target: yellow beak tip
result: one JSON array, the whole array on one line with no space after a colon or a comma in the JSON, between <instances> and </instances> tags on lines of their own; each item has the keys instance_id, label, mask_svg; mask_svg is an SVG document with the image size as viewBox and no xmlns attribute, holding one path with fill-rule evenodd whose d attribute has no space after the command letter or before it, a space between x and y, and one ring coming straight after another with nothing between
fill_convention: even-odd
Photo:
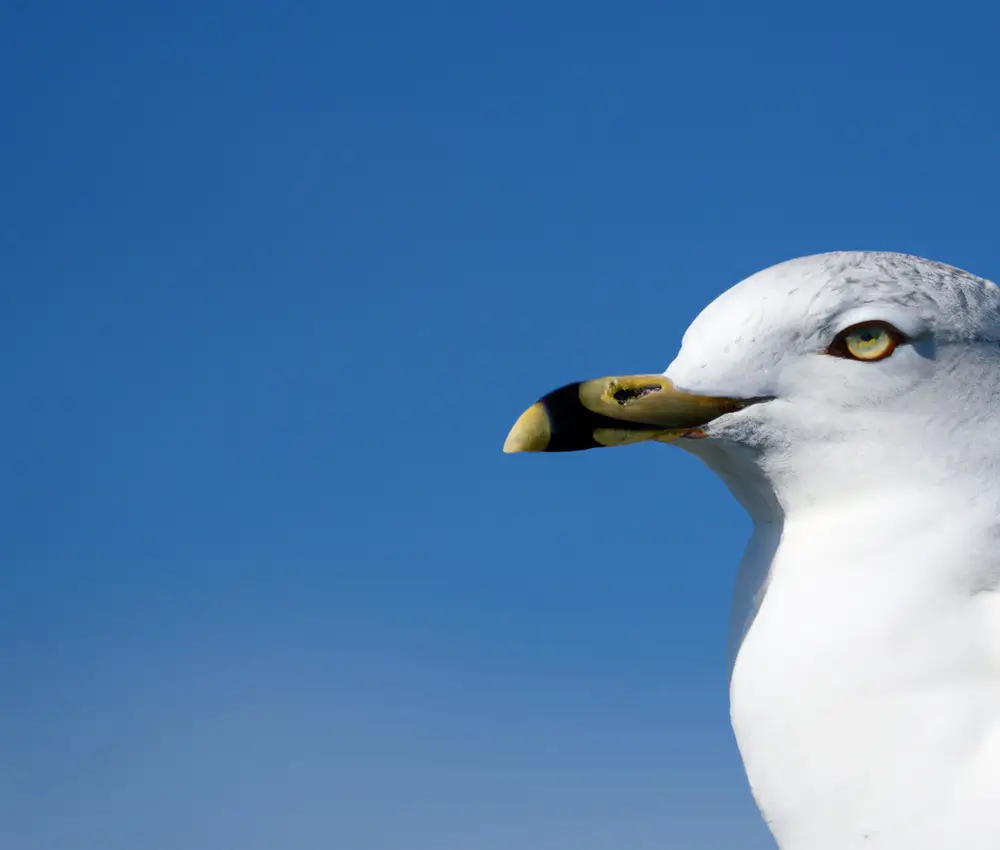
<instances>
[{"instance_id":1,"label":"yellow beak tip","mask_svg":"<svg viewBox=\"0 0 1000 850\"><path fill-rule=\"evenodd\" d=\"M503 449L504 453L533 452L545 451L549 443L551 432L548 415L542 404L536 403L527 409L517 420L507 436Z\"/></svg>"}]
</instances>

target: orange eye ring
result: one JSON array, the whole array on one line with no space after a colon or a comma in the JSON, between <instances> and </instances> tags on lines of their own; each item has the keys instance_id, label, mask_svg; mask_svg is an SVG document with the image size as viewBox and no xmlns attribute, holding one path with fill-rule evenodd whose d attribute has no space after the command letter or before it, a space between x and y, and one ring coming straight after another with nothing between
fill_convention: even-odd
<instances>
[{"instance_id":1,"label":"orange eye ring","mask_svg":"<svg viewBox=\"0 0 1000 850\"><path fill-rule=\"evenodd\" d=\"M907 342L905 335L892 325L886 322L877 320L860 323L847 328L838 334L825 352L833 356L864 362L874 362L889 357L901 343Z\"/></svg>"}]
</instances>

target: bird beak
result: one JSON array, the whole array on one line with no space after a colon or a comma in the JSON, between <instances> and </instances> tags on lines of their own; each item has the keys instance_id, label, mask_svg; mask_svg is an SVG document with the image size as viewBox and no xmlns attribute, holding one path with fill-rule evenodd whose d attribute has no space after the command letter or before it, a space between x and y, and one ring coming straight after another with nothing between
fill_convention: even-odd
<instances>
[{"instance_id":1,"label":"bird beak","mask_svg":"<svg viewBox=\"0 0 1000 850\"><path fill-rule=\"evenodd\" d=\"M699 429L719 417L767 399L762 398L746 399L697 395L678 390L664 375L636 375L601 378L567 385L548 394L527 409L517 420L506 439L503 452L557 452L616 446L651 440L669 442L679 438L705 436Z\"/></svg>"}]
</instances>

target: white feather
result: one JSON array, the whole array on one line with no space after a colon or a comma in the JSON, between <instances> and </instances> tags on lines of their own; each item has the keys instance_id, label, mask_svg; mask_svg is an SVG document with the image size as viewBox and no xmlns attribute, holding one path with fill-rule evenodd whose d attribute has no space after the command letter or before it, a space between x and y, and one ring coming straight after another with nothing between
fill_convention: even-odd
<instances>
[{"instance_id":1,"label":"white feather","mask_svg":"<svg viewBox=\"0 0 1000 850\"><path fill-rule=\"evenodd\" d=\"M682 441L721 476L756 524L736 581L731 632L731 704L733 725L755 797L782 850L996 850L1000 845L1000 336L1000 288L949 266L897 254L846 252L799 259L758 273L722 295L694 321L666 375L683 390L731 396L775 396L775 400L721 418L706 429L711 439ZM889 321L914 339L880 362L858 362L823 354L839 329L870 318Z\"/></svg>"}]
</instances>

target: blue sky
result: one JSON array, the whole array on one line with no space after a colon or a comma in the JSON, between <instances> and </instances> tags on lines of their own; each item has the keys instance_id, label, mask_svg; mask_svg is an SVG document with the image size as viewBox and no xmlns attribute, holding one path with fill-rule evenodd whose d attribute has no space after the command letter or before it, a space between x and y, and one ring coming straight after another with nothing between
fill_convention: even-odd
<instances>
[{"instance_id":1,"label":"blue sky","mask_svg":"<svg viewBox=\"0 0 1000 850\"><path fill-rule=\"evenodd\" d=\"M6 385L0 543L0 804L7 842L21 850L329 849L348 850L698 850L774 848L750 798L729 729L724 656L730 583L750 525L719 483L690 457L658 445L551 457L505 457L499 450L512 419L539 394L575 378L666 368L690 319L719 292L756 270L797 255L851 248L909 251L1000 278L995 209L1000 144L994 51L1000 9L987 3L921 5L896 15L891 4L441 3L17 3L0 27L4 115L0 333Z\"/></svg>"}]
</instances>

